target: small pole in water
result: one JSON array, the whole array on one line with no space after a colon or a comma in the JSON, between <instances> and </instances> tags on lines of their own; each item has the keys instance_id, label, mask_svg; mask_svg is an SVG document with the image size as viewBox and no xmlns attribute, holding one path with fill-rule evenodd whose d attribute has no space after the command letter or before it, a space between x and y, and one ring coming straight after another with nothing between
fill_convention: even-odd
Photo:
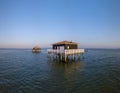
<instances>
[{"instance_id":1,"label":"small pole in water","mask_svg":"<svg viewBox=\"0 0 120 93\"><path fill-rule=\"evenodd\" d=\"M78 60L80 60L80 53L78 53Z\"/></svg>"}]
</instances>

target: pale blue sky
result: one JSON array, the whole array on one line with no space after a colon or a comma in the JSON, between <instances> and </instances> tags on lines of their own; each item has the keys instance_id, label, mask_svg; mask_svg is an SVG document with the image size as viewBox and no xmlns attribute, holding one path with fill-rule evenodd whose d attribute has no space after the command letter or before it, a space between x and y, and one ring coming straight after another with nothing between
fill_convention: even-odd
<instances>
[{"instance_id":1,"label":"pale blue sky","mask_svg":"<svg viewBox=\"0 0 120 93\"><path fill-rule=\"evenodd\" d=\"M0 0L0 47L3 48L28 48L26 47L31 48L36 45L40 45L42 47L50 47L52 43L59 41L66 40L71 40L80 43L80 47L87 48L120 48L120 0Z\"/></svg>"}]
</instances>

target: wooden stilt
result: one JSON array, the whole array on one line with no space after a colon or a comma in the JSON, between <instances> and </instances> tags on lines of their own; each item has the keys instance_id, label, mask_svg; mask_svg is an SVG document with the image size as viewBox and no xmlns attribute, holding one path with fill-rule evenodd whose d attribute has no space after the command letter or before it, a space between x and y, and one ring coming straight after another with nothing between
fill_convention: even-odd
<instances>
[{"instance_id":1,"label":"wooden stilt","mask_svg":"<svg viewBox=\"0 0 120 93\"><path fill-rule=\"evenodd\" d=\"M78 55L78 60L80 60L80 52Z\"/></svg>"},{"instance_id":2,"label":"wooden stilt","mask_svg":"<svg viewBox=\"0 0 120 93\"><path fill-rule=\"evenodd\" d=\"M64 60L66 62L67 55L65 55Z\"/></svg>"},{"instance_id":3,"label":"wooden stilt","mask_svg":"<svg viewBox=\"0 0 120 93\"><path fill-rule=\"evenodd\" d=\"M62 62L62 52L60 55L60 59Z\"/></svg>"},{"instance_id":4,"label":"wooden stilt","mask_svg":"<svg viewBox=\"0 0 120 93\"><path fill-rule=\"evenodd\" d=\"M73 62L75 59L75 55L73 53L72 58Z\"/></svg>"},{"instance_id":5,"label":"wooden stilt","mask_svg":"<svg viewBox=\"0 0 120 93\"><path fill-rule=\"evenodd\" d=\"M82 52L82 59L84 59L84 54Z\"/></svg>"}]
</instances>

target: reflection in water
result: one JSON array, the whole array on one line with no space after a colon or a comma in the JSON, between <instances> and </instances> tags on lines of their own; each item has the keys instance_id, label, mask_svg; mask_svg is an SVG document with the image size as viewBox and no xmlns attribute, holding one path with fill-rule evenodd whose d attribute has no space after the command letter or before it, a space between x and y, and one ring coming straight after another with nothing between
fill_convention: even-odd
<instances>
[{"instance_id":1,"label":"reflection in water","mask_svg":"<svg viewBox=\"0 0 120 93\"><path fill-rule=\"evenodd\" d=\"M60 91L56 93L60 93L64 91L64 93L71 93L69 92L73 91L73 87L77 86L76 85L76 82L78 82L78 75L80 75L80 72L81 74L84 68L84 63L85 63L84 61L72 62L68 62L66 63L57 61L49 60L48 59L48 64L50 69L51 69L48 78L49 76L49 85L50 83L52 87L51 88L49 91L51 91L50 93L54 92L54 93L58 90Z\"/></svg>"},{"instance_id":2,"label":"reflection in water","mask_svg":"<svg viewBox=\"0 0 120 93\"><path fill-rule=\"evenodd\" d=\"M11 91L7 91L13 88L12 87L12 86L6 83L4 83L0 82L0 93L9 93Z\"/></svg>"},{"instance_id":3,"label":"reflection in water","mask_svg":"<svg viewBox=\"0 0 120 93\"><path fill-rule=\"evenodd\" d=\"M79 70L77 71L82 71L84 66L84 62L85 64L84 60L79 61L75 62L59 62L58 60L54 61L51 59L49 59L48 62L49 66L54 69L58 68L56 69L62 69L63 70L63 74L66 76L67 76L74 73L74 71Z\"/></svg>"}]
</instances>

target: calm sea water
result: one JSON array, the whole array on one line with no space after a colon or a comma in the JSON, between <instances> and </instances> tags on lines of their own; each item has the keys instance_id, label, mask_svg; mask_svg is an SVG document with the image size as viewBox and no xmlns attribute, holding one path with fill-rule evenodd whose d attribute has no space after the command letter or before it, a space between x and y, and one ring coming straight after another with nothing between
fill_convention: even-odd
<instances>
[{"instance_id":1,"label":"calm sea water","mask_svg":"<svg viewBox=\"0 0 120 93\"><path fill-rule=\"evenodd\" d=\"M47 56L47 50L45 49L42 50L41 53L32 53L30 49L0 49L0 93L120 93L120 50L116 49L88 49L88 52L85 53L85 59L79 61L67 63L58 62L50 60Z\"/></svg>"}]
</instances>

